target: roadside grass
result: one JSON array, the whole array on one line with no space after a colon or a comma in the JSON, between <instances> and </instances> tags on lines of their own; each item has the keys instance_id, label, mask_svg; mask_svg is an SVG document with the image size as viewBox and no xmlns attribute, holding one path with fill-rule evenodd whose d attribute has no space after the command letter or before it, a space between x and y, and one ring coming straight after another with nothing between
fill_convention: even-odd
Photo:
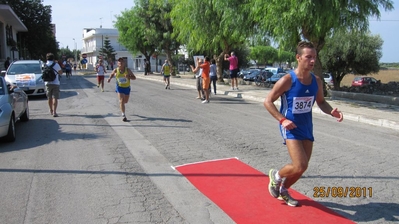
<instances>
[{"instance_id":1,"label":"roadside grass","mask_svg":"<svg viewBox=\"0 0 399 224\"><path fill-rule=\"evenodd\" d=\"M373 77L378 80L381 80L381 83L387 83L392 81L395 82L399 82L399 69L391 69L387 70L381 70L376 74L368 75L369 77ZM345 76L341 82L341 86L351 86L352 81L356 76L352 74L349 74Z\"/></svg>"}]
</instances>

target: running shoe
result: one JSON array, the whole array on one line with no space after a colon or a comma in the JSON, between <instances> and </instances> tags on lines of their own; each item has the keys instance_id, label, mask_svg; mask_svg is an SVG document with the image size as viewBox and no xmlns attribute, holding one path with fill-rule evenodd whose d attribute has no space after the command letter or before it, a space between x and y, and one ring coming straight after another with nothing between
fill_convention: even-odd
<instances>
[{"instance_id":1,"label":"running shoe","mask_svg":"<svg viewBox=\"0 0 399 224\"><path fill-rule=\"evenodd\" d=\"M281 193L280 191L280 196L277 198L280 200L284 200L286 204L290 206L295 207L299 204L298 201L293 198L289 195L288 191L282 191Z\"/></svg>"},{"instance_id":2,"label":"running shoe","mask_svg":"<svg viewBox=\"0 0 399 224\"><path fill-rule=\"evenodd\" d=\"M127 119L124 115L123 120L125 123L127 120Z\"/></svg>"},{"instance_id":3,"label":"running shoe","mask_svg":"<svg viewBox=\"0 0 399 224\"><path fill-rule=\"evenodd\" d=\"M279 191L280 185L280 183L275 180L275 175L277 172L277 170L273 169L272 168L269 172L269 183L268 188L269 192L274 198L278 198L280 194L280 189Z\"/></svg>"},{"instance_id":4,"label":"running shoe","mask_svg":"<svg viewBox=\"0 0 399 224\"><path fill-rule=\"evenodd\" d=\"M208 103L210 102L207 100L203 100L205 101L202 101L203 104Z\"/></svg>"}]
</instances>

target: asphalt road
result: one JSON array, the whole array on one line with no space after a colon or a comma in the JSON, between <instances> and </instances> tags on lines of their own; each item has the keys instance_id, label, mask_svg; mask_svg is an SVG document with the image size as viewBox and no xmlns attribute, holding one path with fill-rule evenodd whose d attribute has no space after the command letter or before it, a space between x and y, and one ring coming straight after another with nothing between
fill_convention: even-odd
<instances>
[{"instance_id":1,"label":"asphalt road","mask_svg":"<svg viewBox=\"0 0 399 224\"><path fill-rule=\"evenodd\" d=\"M270 168L279 168L289 160L287 153L280 136L276 122L267 112L261 103L219 95L211 96L210 104L201 104L192 88L175 86L166 91L161 83L142 80L133 81L130 101L127 107L128 122L122 122L114 89L114 84L106 84L106 92L100 92L95 83L95 76L76 76L69 80L62 79L62 93L58 113L60 117L54 118L49 115L45 99L30 99L31 120L27 123L17 123L17 142L10 144L0 143L0 200L2 204L0 211L0 223L233 223L230 219L211 202L199 193L183 178L171 166L206 160L235 157L266 174ZM399 133L392 130L349 121L338 123L331 117L314 114L315 137L314 150L309 167L304 176L293 188L357 223L386 223L399 221L399 205L395 197L398 193L398 151ZM363 192L357 197L320 197L317 187L334 188L358 187L366 191L368 197L363 197Z\"/></svg>"}]
</instances>

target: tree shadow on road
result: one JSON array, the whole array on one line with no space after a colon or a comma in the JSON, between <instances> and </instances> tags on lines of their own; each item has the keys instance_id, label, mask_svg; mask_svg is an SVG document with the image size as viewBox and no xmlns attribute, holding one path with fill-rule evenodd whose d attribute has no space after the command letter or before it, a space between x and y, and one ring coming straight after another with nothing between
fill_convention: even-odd
<instances>
[{"instance_id":1,"label":"tree shadow on road","mask_svg":"<svg viewBox=\"0 0 399 224\"><path fill-rule=\"evenodd\" d=\"M341 215L353 221L358 222L398 222L399 220L398 215L399 217L399 204L395 203L376 203L374 202L366 204L350 205L345 205L336 203L328 202L318 202L321 204L328 207L336 212Z\"/></svg>"},{"instance_id":2,"label":"tree shadow on road","mask_svg":"<svg viewBox=\"0 0 399 224\"><path fill-rule=\"evenodd\" d=\"M72 141L78 139L96 139L102 137L101 135L89 133L63 133L57 120L53 119L32 119L28 122L16 122L16 134L17 138L15 142L9 143L0 143L0 153L22 150L28 149L44 145L59 141Z\"/></svg>"}]
</instances>

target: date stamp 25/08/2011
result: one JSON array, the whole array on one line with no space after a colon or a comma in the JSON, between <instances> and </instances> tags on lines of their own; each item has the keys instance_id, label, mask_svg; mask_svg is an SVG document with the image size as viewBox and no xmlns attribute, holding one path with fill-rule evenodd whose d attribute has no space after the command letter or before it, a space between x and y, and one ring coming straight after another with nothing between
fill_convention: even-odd
<instances>
[{"instance_id":1,"label":"date stamp 25/08/2011","mask_svg":"<svg viewBox=\"0 0 399 224\"><path fill-rule=\"evenodd\" d=\"M313 188L314 194L313 192L313 197L316 198L332 197L334 198L338 197L339 198L347 198L345 197L351 198L370 197L370 199L373 195L373 191L372 187L343 187L339 186L329 187L322 186L318 186Z\"/></svg>"}]
</instances>

